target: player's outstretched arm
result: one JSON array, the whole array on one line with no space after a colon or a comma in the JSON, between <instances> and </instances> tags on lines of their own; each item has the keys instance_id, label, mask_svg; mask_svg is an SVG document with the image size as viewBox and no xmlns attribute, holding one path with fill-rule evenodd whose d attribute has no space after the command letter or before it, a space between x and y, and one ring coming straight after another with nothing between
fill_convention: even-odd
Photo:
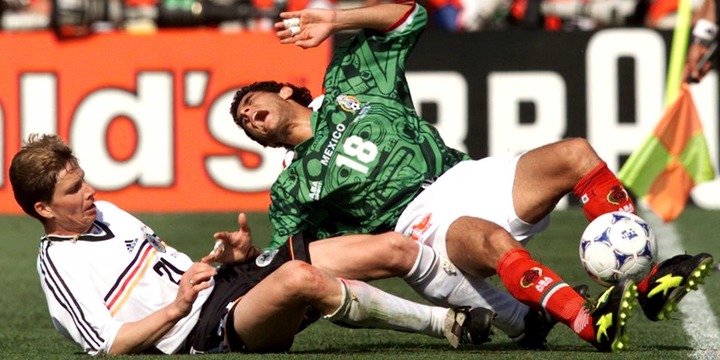
<instances>
[{"instance_id":1,"label":"player's outstretched arm","mask_svg":"<svg viewBox=\"0 0 720 360\"><path fill-rule=\"evenodd\" d=\"M691 82L699 82L707 73L712 67L712 61L708 60L717 45L717 36L718 30L716 12L716 0L704 0L702 5L695 15L696 20L692 33L692 42L688 49L685 65L683 70L682 79ZM706 58L704 63L700 64L704 57Z\"/></svg>"},{"instance_id":2,"label":"player's outstretched arm","mask_svg":"<svg viewBox=\"0 0 720 360\"><path fill-rule=\"evenodd\" d=\"M251 230L247 223L247 219L244 213L238 214L238 220L239 230L232 232L217 232L213 235L216 240L215 246L211 252L200 261L207 263L217 262L224 263L238 263L253 259L261 253L260 249L252 244Z\"/></svg>"},{"instance_id":3,"label":"player's outstretched arm","mask_svg":"<svg viewBox=\"0 0 720 360\"><path fill-rule=\"evenodd\" d=\"M216 274L216 270L213 266L203 263L195 263L185 272L180 281L178 293L175 301L162 308L141 320L123 324L116 336L109 353L113 355L130 354L138 353L150 347L158 341L181 319L189 314L199 292L210 287L210 279Z\"/></svg>"},{"instance_id":4,"label":"player's outstretched arm","mask_svg":"<svg viewBox=\"0 0 720 360\"><path fill-rule=\"evenodd\" d=\"M384 30L388 29L401 20L414 7L414 1L404 1L402 2L386 3L365 7L341 10L308 9L292 12L286 12L279 14L283 21L277 22L274 26L282 44L294 44L304 48L316 47L336 32L347 30L365 29Z\"/></svg>"}]
</instances>

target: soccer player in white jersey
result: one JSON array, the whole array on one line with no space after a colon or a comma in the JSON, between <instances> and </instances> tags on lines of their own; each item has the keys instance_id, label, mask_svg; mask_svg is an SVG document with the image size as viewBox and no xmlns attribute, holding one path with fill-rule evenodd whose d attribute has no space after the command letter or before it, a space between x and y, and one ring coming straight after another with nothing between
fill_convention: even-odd
<instances>
[{"instance_id":1,"label":"soccer player in white jersey","mask_svg":"<svg viewBox=\"0 0 720 360\"><path fill-rule=\"evenodd\" d=\"M474 309L472 314L483 314L470 319L471 312L417 304L390 295L361 282L337 279L301 260L309 260L307 245L299 235L271 256L261 256L244 232L215 235L224 242L202 262L193 262L188 256L166 244L144 223L110 203L95 200L95 191L84 179L84 172L71 149L55 135L31 135L25 145L13 158L9 173L16 200L25 212L42 223L46 234L41 239L37 268L52 320L57 330L91 355L157 352L168 354L235 351L254 352L286 351L290 348L295 334L321 315L330 320L362 327L386 328L421 333L439 338L446 337L455 347L461 339L480 334L486 339L489 334L493 313L485 309ZM209 264L215 260L225 263L217 268ZM308 313L308 306L316 311Z\"/></svg>"}]
</instances>

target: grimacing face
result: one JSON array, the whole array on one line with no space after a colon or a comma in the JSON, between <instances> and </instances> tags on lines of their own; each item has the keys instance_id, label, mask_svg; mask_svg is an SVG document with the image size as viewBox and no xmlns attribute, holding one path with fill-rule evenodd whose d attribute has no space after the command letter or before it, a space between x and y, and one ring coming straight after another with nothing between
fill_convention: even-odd
<instances>
[{"instance_id":1,"label":"grimacing face","mask_svg":"<svg viewBox=\"0 0 720 360\"><path fill-rule=\"evenodd\" d=\"M256 138L266 142L268 146L277 146L282 140L283 129L291 115L291 108L287 101L292 92L291 88L285 87L278 93L267 92L261 91L251 92L245 95L241 100L238 107L236 117L240 126L247 132Z\"/></svg>"},{"instance_id":2,"label":"grimacing face","mask_svg":"<svg viewBox=\"0 0 720 360\"><path fill-rule=\"evenodd\" d=\"M84 180L85 172L78 166L69 163L64 170L59 173L53 197L51 203L36 203L36 210L42 215L49 218L54 223L53 234L60 235L76 235L84 233L92 224L97 215L96 209L94 203L95 189Z\"/></svg>"}]
</instances>

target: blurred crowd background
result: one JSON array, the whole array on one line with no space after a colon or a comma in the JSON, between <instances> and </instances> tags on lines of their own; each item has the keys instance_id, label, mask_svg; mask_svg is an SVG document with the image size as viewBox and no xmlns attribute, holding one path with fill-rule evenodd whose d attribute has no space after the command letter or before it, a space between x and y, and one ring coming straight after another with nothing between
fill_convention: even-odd
<instances>
[{"instance_id":1,"label":"blurred crowd background","mask_svg":"<svg viewBox=\"0 0 720 360\"><path fill-rule=\"evenodd\" d=\"M269 31L279 12L309 7L322 8L342 8L373 4L383 0L0 0L0 30L5 32L53 29L59 37L75 37L107 31L122 30L137 32L151 32L160 28L187 27L219 27L223 29L239 31ZM429 11L431 18L429 29L454 32L475 31L539 30L546 31L590 31L608 27L647 27L665 30L674 27L678 0L419 0ZM693 5L696 9L701 4L701 0L693 0Z\"/></svg>"}]
</instances>

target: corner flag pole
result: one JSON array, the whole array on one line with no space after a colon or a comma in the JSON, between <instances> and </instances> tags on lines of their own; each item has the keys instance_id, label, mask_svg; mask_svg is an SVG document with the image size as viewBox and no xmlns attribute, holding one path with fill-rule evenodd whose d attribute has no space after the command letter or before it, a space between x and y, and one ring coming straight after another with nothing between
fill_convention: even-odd
<instances>
[{"instance_id":1,"label":"corner flag pole","mask_svg":"<svg viewBox=\"0 0 720 360\"><path fill-rule=\"evenodd\" d=\"M673 34L670 57L666 82L665 102L665 107L669 107L674 102L678 95L682 81L682 71L684 67L687 50L691 22L692 6L692 0L679 0L677 13L676 24Z\"/></svg>"}]
</instances>

